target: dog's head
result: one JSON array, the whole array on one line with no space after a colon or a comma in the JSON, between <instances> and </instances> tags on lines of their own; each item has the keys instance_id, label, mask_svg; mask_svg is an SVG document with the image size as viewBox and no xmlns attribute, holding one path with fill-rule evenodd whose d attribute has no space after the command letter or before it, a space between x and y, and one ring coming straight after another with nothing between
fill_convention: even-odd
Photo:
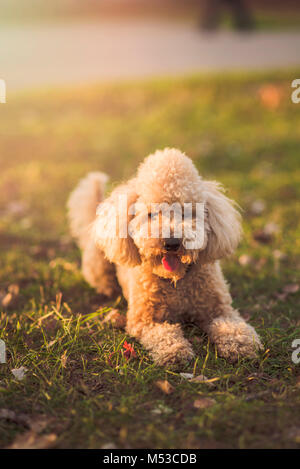
<instances>
[{"instance_id":1,"label":"dog's head","mask_svg":"<svg viewBox=\"0 0 300 469\"><path fill-rule=\"evenodd\" d=\"M197 262L208 263L229 255L233 252L239 241L241 233L240 216L232 201L225 196L221 186L215 182L202 180L191 160L179 151L174 149L165 149L147 157L138 169L137 176L126 184L117 188L98 208L94 228L95 240L111 262L133 266L143 263L147 264L155 275L176 281L184 277L190 265Z\"/></svg>"}]
</instances>

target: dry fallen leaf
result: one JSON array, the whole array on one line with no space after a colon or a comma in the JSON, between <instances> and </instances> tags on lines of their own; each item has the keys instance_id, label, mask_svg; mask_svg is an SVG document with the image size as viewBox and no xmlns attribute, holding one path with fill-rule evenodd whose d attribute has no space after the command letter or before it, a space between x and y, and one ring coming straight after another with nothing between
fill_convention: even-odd
<instances>
[{"instance_id":1,"label":"dry fallen leaf","mask_svg":"<svg viewBox=\"0 0 300 469\"><path fill-rule=\"evenodd\" d=\"M263 106L271 110L275 110L279 105L282 97L282 90L277 86L270 84L269 84L261 86L258 92L261 102Z\"/></svg>"},{"instance_id":2,"label":"dry fallen leaf","mask_svg":"<svg viewBox=\"0 0 300 469\"><path fill-rule=\"evenodd\" d=\"M255 240L265 244L270 243L273 239L274 235L279 232L279 227L276 223L270 222L269 222L261 229L254 231L253 236Z\"/></svg>"},{"instance_id":3,"label":"dry fallen leaf","mask_svg":"<svg viewBox=\"0 0 300 469\"><path fill-rule=\"evenodd\" d=\"M15 420L15 417L16 415L14 411L7 409L4 408L0 409L0 419Z\"/></svg>"},{"instance_id":4,"label":"dry fallen leaf","mask_svg":"<svg viewBox=\"0 0 300 469\"><path fill-rule=\"evenodd\" d=\"M2 305L3 307L7 307L11 302L13 298L13 297L12 293L8 292L3 298L2 301Z\"/></svg>"},{"instance_id":5,"label":"dry fallen leaf","mask_svg":"<svg viewBox=\"0 0 300 469\"><path fill-rule=\"evenodd\" d=\"M268 235L273 235L279 232L280 231L280 227L276 223L272 222L270 222L266 224L264 228L265 233L270 234Z\"/></svg>"},{"instance_id":6,"label":"dry fallen leaf","mask_svg":"<svg viewBox=\"0 0 300 469\"><path fill-rule=\"evenodd\" d=\"M189 373L180 373L180 376L185 379L189 380L193 378L194 376L193 374Z\"/></svg>"},{"instance_id":7,"label":"dry fallen leaf","mask_svg":"<svg viewBox=\"0 0 300 469\"><path fill-rule=\"evenodd\" d=\"M273 252L273 256L275 260L283 260L287 258L287 255L279 250L277 249L276 248Z\"/></svg>"},{"instance_id":8,"label":"dry fallen leaf","mask_svg":"<svg viewBox=\"0 0 300 469\"><path fill-rule=\"evenodd\" d=\"M166 394L170 394L174 391L174 387L166 380L157 380L155 384L162 392Z\"/></svg>"},{"instance_id":9,"label":"dry fallen leaf","mask_svg":"<svg viewBox=\"0 0 300 469\"><path fill-rule=\"evenodd\" d=\"M163 404L157 404L159 405L155 408L151 410L151 413L155 415L168 414L172 413L173 411L172 409L168 407Z\"/></svg>"},{"instance_id":10,"label":"dry fallen leaf","mask_svg":"<svg viewBox=\"0 0 300 469\"><path fill-rule=\"evenodd\" d=\"M209 386L214 386L213 382L209 381L207 377L202 374L201 374L197 376L196 376L191 379L189 379L190 382L195 383L204 383Z\"/></svg>"},{"instance_id":11,"label":"dry fallen leaf","mask_svg":"<svg viewBox=\"0 0 300 469\"><path fill-rule=\"evenodd\" d=\"M66 364L68 359L66 349L63 354L61 356L61 364L63 368L66 368Z\"/></svg>"},{"instance_id":12,"label":"dry fallen leaf","mask_svg":"<svg viewBox=\"0 0 300 469\"><path fill-rule=\"evenodd\" d=\"M57 437L55 434L39 435L33 431L30 430L18 436L17 436L13 443L6 449L45 449L53 447L56 441Z\"/></svg>"},{"instance_id":13,"label":"dry fallen leaf","mask_svg":"<svg viewBox=\"0 0 300 469\"><path fill-rule=\"evenodd\" d=\"M20 425L22 425L37 433L42 432L46 427L50 420L44 415L39 415L31 416L22 413L18 414L14 411L9 409L2 408L0 411L0 419L11 421Z\"/></svg>"},{"instance_id":14,"label":"dry fallen leaf","mask_svg":"<svg viewBox=\"0 0 300 469\"><path fill-rule=\"evenodd\" d=\"M22 366L22 367L16 369L12 369L11 371L14 376L18 381L22 381L25 377L27 371L28 371L26 367Z\"/></svg>"},{"instance_id":15,"label":"dry fallen leaf","mask_svg":"<svg viewBox=\"0 0 300 469\"><path fill-rule=\"evenodd\" d=\"M259 230L256 230L253 234L253 238L257 241L266 244L271 242L272 238L272 236L264 231L263 229Z\"/></svg>"},{"instance_id":16,"label":"dry fallen leaf","mask_svg":"<svg viewBox=\"0 0 300 469\"><path fill-rule=\"evenodd\" d=\"M99 449L105 449L103 450L112 449L117 449L117 447L113 442L109 442L105 444Z\"/></svg>"},{"instance_id":17,"label":"dry fallen leaf","mask_svg":"<svg viewBox=\"0 0 300 469\"><path fill-rule=\"evenodd\" d=\"M214 399L210 398L202 398L195 400L193 406L198 409L203 409L211 407L216 404L216 401Z\"/></svg>"},{"instance_id":18,"label":"dry fallen leaf","mask_svg":"<svg viewBox=\"0 0 300 469\"><path fill-rule=\"evenodd\" d=\"M289 284L285 286L284 285L283 291L288 294L292 293L292 294L297 292L299 289L299 285L297 284Z\"/></svg>"},{"instance_id":19,"label":"dry fallen leaf","mask_svg":"<svg viewBox=\"0 0 300 469\"><path fill-rule=\"evenodd\" d=\"M252 262L252 257L246 254L244 254L239 257L239 264L243 266L247 266L248 265Z\"/></svg>"},{"instance_id":20,"label":"dry fallen leaf","mask_svg":"<svg viewBox=\"0 0 300 469\"><path fill-rule=\"evenodd\" d=\"M0 419L7 420L24 426L29 427L29 419L27 415L23 414L16 414L16 412L12 410L4 408L3 408L1 409L0 410Z\"/></svg>"},{"instance_id":21,"label":"dry fallen leaf","mask_svg":"<svg viewBox=\"0 0 300 469\"><path fill-rule=\"evenodd\" d=\"M50 341L47 346L47 348L49 348L53 346L57 341L57 339Z\"/></svg>"},{"instance_id":22,"label":"dry fallen leaf","mask_svg":"<svg viewBox=\"0 0 300 469\"><path fill-rule=\"evenodd\" d=\"M299 285L297 284L289 284L285 286L284 286L282 290L282 293L276 293L275 295L279 300L284 301L289 294L293 294L297 292L299 289Z\"/></svg>"},{"instance_id":23,"label":"dry fallen leaf","mask_svg":"<svg viewBox=\"0 0 300 469\"><path fill-rule=\"evenodd\" d=\"M7 292L3 291L1 293L1 303L3 307L6 307L12 303L12 301L16 299L19 293L19 286L16 284L11 284L10 286L9 284L8 290Z\"/></svg>"},{"instance_id":24,"label":"dry fallen leaf","mask_svg":"<svg viewBox=\"0 0 300 469\"><path fill-rule=\"evenodd\" d=\"M264 201L260 199L256 200L251 204L250 209L251 214L255 215L259 215L265 210L266 206L266 205Z\"/></svg>"}]
</instances>

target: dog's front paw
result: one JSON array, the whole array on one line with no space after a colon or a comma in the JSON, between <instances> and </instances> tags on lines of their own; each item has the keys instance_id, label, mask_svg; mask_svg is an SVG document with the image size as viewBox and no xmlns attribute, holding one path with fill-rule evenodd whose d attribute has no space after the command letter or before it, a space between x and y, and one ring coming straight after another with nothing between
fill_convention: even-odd
<instances>
[{"instance_id":1,"label":"dog's front paw","mask_svg":"<svg viewBox=\"0 0 300 469\"><path fill-rule=\"evenodd\" d=\"M226 319L217 318L211 328L211 336L212 340L216 345L218 353L221 356L232 362L236 362L240 358L257 358L257 352L263 348L261 341L254 328L248 324L242 319L239 321L231 321Z\"/></svg>"},{"instance_id":2,"label":"dog's front paw","mask_svg":"<svg viewBox=\"0 0 300 469\"><path fill-rule=\"evenodd\" d=\"M183 333L179 324L171 324L166 321L162 323L153 323L146 326L142 324L138 331L135 324L135 329L129 321L127 324L127 332L137 337L143 345L150 353L155 363L161 366L172 366L173 368L186 363L193 359L194 355L190 342L184 338Z\"/></svg>"},{"instance_id":3,"label":"dog's front paw","mask_svg":"<svg viewBox=\"0 0 300 469\"><path fill-rule=\"evenodd\" d=\"M179 343L173 343L172 346L160 347L156 350L152 350L151 354L154 360L158 365L162 366L166 366L176 368L185 364L191 361L194 357L194 353L190 344L187 340L185 344Z\"/></svg>"},{"instance_id":4,"label":"dog's front paw","mask_svg":"<svg viewBox=\"0 0 300 469\"><path fill-rule=\"evenodd\" d=\"M224 358L233 363L236 362L240 358L256 358L258 350L263 348L260 339L244 335L238 339L229 338L231 337L224 338L218 342L216 344L219 355Z\"/></svg>"}]
</instances>

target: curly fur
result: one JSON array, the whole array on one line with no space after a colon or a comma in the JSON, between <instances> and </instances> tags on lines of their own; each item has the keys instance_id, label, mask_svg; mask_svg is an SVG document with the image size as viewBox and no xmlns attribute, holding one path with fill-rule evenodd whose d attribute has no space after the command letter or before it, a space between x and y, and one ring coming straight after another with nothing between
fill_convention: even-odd
<instances>
[{"instance_id":1,"label":"curly fur","mask_svg":"<svg viewBox=\"0 0 300 469\"><path fill-rule=\"evenodd\" d=\"M71 195L68 204L71 229L82 250L83 273L88 282L100 292L111 296L121 287L128 304L126 326L127 332L138 339L151 354L154 360L161 365L179 364L193 358L192 346L184 336L180 323L188 319L199 325L216 345L219 355L235 362L240 356L254 357L257 350L262 347L260 340L255 331L232 307L232 300L218 261L234 252L241 236L240 215L233 201L225 196L222 186L216 182L203 180L190 159L178 150L168 148L148 156L140 166L135 177L118 187L105 199L104 188L107 177L101 173L91 173L82 181ZM190 203L194 205L199 202L204 204L204 238L201 248L185 249L183 234L180 246L174 255L178 264L174 271L165 270L162 260L165 252L164 237L154 238L145 235L141 227L148 230L149 212L154 203L181 204ZM154 222L160 230L164 222L164 214L159 214ZM118 199L120 195L126 195L128 204L120 209ZM130 222L133 231L125 239L121 234ZM168 220L171 237L178 222ZM180 224L187 227L185 220ZM96 205L101 202L96 212ZM130 210L134 203L135 210Z\"/></svg>"}]
</instances>

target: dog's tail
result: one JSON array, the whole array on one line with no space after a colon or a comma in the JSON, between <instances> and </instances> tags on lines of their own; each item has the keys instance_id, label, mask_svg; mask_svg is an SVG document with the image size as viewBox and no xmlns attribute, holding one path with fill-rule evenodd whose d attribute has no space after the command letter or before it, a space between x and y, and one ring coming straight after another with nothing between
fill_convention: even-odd
<instances>
[{"instance_id":1,"label":"dog's tail","mask_svg":"<svg viewBox=\"0 0 300 469\"><path fill-rule=\"evenodd\" d=\"M99 172L91 172L86 177L81 180L70 196L67 203L68 211L68 215L70 226L72 236L76 239L80 247L83 247L86 243L88 237L90 236L89 229L96 216L96 210L98 205L104 198L105 189L108 178L106 174Z\"/></svg>"}]
</instances>

